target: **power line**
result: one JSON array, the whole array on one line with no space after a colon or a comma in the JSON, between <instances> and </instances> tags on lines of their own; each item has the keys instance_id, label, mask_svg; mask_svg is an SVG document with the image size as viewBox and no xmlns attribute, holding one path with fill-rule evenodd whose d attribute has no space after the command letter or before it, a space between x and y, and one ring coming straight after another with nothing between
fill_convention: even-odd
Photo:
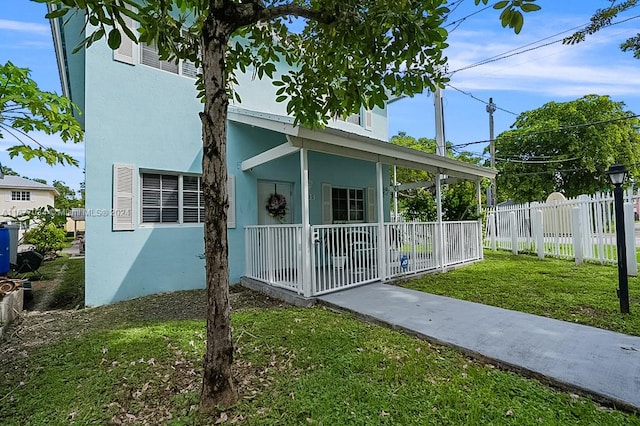
<instances>
[{"instance_id":1,"label":"power line","mask_svg":"<svg viewBox=\"0 0 640 426\"><path fill-rule=\"evenodd\" d=\"M486 105L489 105L489 102L483 100L473 95L472 93L464 91L448 83L445 85L457 91L470 97L475 100L480 102ZM500 107L499 108L496 104L496 109L500 110L507 113L511 114L515 116L518 116L519 114Z\"/></svg>"},{"instance_id":2,"label":"power line","mask_svg":"<svg viewBox=\"0 0 640 426\"><path fill-rule=\"evenodd\" d=\"M511 53L530 46L533 46L539 43L566 33L572 31L582 28L590 23L586 23L581 25L580 25L560 32L540 39L535 41L518 47L507 51L497 55L482 60L470 65L471 66L478 66L483 64L487 61L489 61ZM457 70L452 72L456 72L461 70Z\"/></svg>"},{"instance_id":3,"label":"power line","mask_svg":"<svg viewBox=\"0 0 640 426\"><path fill-rule=\"evenodd\" d=\"M460 68L449 73L449 75L453 75L454 73L466 70L498 61L522 54L558 43L562 42L562 38L557 40L523 50L501 56L496 57L489 59L473 64Z\"/></svg>"},{"instance_id":4,"label":"power line","mask_svg":"<svg viewBox=\"0 0 640 426\"><path fill-rule=\"evenodd\" d=\"M579 158L576 157L564 159L534 160L525 160L510 158L512 159L506 158L500 158L496 157L496 160L501 161L514 163L525 164L538 164L542 165L556 163L561 163L570 161L574 161Z\"/></svg>"},{"instance_id":5,"label":"power line","mask_svg":"<svg viewBox=\"0 0 640 426\"><path fill-rule=\"evenodd\" d=\"M559 127L555 129L550 129L537 131L514 135L505 135L501 137L508 138L525 137L548 133L573 129L603 124L607 124L615 122L623 121L640 117L640 114L636 114L630 116L620 117L612 119L593 122L589 122L575 125L571 125ZM451 147L464 147L484 143L489 143L491 140L481 140L465 143L452 145Z\"/></svg>"},{"instance_id":6,"label":"power line","mask_svg":"<svg viewBox=\"0 0 640 426\"><path fill-rule=\"evenodd\" d=\"M522 54L558 43L563 42L565 38L558 39L550 42L535 46L534 45L567 32L586 27L589 23L584 25L578 26L538 40L534 42L510 50L503 53L463 67L450 72L449 75L453 75L454 73L466 70L498 61ZM603 27L604 28L624 23L640 17L640 15L636 15L625 19L611 23ZM523 50L522 49L529 46L533 46L533 47Z\"/></svg>"},{"instance_id":7,"label":"power line","mask_svg":"<svg viewBox=\"0 0 640 426\"><path fill-rule=\"evenodd\" d=\"M448 24L443 27L447 28L453 26L455 27L448 32L450 33L456 30L463 22L471 17L491 8L496 4L494 3L469 14L461 18L451 22Z\"/></svg>"},{"instance_id":8,"label":"power line","mask_svg":"<svg viewBox=\"0 0 640 426\"><path fill-rule=\"evenodd\" d=\"M552 170L544 170L533 172L523 172L517 173L506 171L501 171L497 174L503 175L507 174L511 176L520 176L535 175L546 174L565 173L578 171L585 170L581 168L573 168L575 169Z\"/></svg>"}]
</instances>

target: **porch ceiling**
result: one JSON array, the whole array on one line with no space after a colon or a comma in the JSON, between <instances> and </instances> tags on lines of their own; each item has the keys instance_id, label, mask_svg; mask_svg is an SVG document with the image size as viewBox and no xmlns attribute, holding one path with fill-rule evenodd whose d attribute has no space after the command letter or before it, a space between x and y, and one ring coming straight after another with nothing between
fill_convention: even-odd
<instances>
[{"instance_id":1,"label":"porch ceiling","mask_svg":"<svg viewBox=\"0 0 640 426\"><path fill-rule=\"evenodd\" d=\"M478 180L483 177L494 178L498 171L400 146L379 140L333 128L327 128L320 130L313 130L293 125L293 118L266 113L257 112L235 107L229 107L228 116L229 120L286 134L288 142L284 144L244 161L241 169L246 170L284 155L288 155L302 148L312 151L398 166L458 177L467 180Z\"/></svg>"}]
</instances>

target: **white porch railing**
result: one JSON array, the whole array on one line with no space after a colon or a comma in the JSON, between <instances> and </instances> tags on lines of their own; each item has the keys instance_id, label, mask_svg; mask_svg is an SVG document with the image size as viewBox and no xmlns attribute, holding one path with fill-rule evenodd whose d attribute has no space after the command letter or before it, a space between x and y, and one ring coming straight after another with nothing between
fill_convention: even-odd
<instances>
[{"instance_id":1,"label":"white porch railing","mask_svg":"<svg viewBox=\"0 0 640 426\"><path fill-rule=\"evenodd\" d=\"M414 274L421 272L437 269L440 265L437 254L437 224L435 223L395 223L385 224L385 232L388 243L387 258L386 257L387 272L386 277L391 278Z\"/></svg>"},{"instance_id":2,"label":"white porch railing","mask_svg":"<svg viewBox=\"0 0 640 426\"><path fill-rule=\"evenodd\" d=\"M314 240L314 247L312 259L312 275L313 287L312 294L317 295L326 293L349 287L380 280L378 252L380 246L377 233L378 229L377 224L324 225L311 227Z\"/></svg>"},{"instance_id":3,"label":"white porch railing","mask_svg":"<svg viewBox=\"0 0 640 426\"><path fill-rule=\"evenodd\" d=\"M304 293L303 285L311 286L310 295L319 295L371 282L385 280L440 269L481 259L482 255L481 224L476 221L459 222L429 223L384 223L383 240L380 244L378 224L319 225L311 227L311 283L302 283L302 225L246 226L246 276L273 285ZM385 267L381 268L381 259Z\"/></svg>"},{"instance_id":4,"label":"white porch railing","mask_svg":"<svg viewBox=\"0 0 640 426\"><path fill-rule=\"evenodd\" d=\"M247 226L245 234L246 268L246 276L276 286L283 287L302 294L302 225L274 225L272 226Z\"/></svg>"}]
</instances>

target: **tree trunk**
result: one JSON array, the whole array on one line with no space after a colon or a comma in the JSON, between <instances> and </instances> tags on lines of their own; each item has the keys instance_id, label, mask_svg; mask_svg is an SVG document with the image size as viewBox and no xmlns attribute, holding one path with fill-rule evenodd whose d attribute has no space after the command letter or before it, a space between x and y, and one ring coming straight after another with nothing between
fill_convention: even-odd
<instances>
[{"instance_id":1,"label":"tree trunk","mask_svg":"<svg viewBox=\"0 0 640 426\"><path fill-rule=\"evenodd\" d=\"M227 73L225 63L225 51L231 32L230 26L210 15L203 26L202 37L202 62L206 104L203 111L200 115L203 134L202 182L205 201L205 216L204 235L208 305L207 310L207 347L203 362L204 374L200 403L201 411L211 411L216 405L228 406L236 402L238 397L232 378L233 346L230 321L227 222L228 199L227 185L226 144L226 126L228 99L226 88Z\"/></svg>"}]
</instances>

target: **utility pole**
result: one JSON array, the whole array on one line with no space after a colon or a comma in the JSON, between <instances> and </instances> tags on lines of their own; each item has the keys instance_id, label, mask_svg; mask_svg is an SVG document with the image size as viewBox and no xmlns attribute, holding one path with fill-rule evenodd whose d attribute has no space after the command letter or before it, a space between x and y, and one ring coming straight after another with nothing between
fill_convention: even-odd
<instances>
[{"instance_id":1,"label":"utility pole","mask_svg":"<svg viewBox=\"0 0 640 426\"><path fill-rule=\"evenodd\" d=\"M486 106L486 110L489 114L489 120L490 142L490 165L492 169L495 169L495 150L494 129L494 125L493 114L496 110L496 106L493 102L493 98L489 98L489 102ZM496 207L496 190L497 190L495 178L491 180L490 195L491 199L487 201L491 207Z\"/></svg>"},{"instance_id":2,"label":"utility pole","mask_svg":"<svg viewBox=\"0 0 640 426\"><path fill-rule=\"evenodd\" d=\"M436 154L440 156L446 157L446 148L444 126L444 115L443 106L442 89L437 86L434 95L435 126L436 142Z\"/></svg>"}]
</instances>

